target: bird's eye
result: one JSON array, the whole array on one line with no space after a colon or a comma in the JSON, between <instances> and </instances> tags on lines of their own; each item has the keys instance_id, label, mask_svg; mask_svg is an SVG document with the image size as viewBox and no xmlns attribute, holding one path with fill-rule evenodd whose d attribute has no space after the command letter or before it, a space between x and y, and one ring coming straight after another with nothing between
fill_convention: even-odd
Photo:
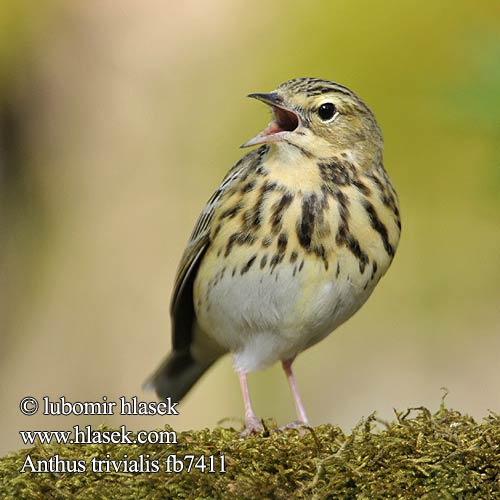
<instances>
[{"instance_id":1,"label":"bird's eye","mask_svg":"<svg viewBox=\"0 0 500 500\"><path fill-rule=\"evenodd\" d=\"M327 121L331 120L336 114L337 112L335 105L332 103L328 102L323 104L319 107L317 112L322 121Z\"/></svg>"}]
</instances>

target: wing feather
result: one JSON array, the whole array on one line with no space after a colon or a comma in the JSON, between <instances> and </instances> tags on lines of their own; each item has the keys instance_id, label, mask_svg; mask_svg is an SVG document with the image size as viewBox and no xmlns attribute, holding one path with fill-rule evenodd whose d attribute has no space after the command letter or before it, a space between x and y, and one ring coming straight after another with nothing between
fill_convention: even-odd
<instances>
[{"instance_id":1,"label":"wing feather","mask_svg":"<svg viewBox=\"0 0 500 500\"><path fill-rule=\"evenodd\" d=\"M195 226L181 260L177 273L170 308L172 323L172 341L174 350L182 351L189 348L192 338L192 324L194 319L193 284L202 258L210 243L210 232L214 213L222 196L241 174L245 167L238 168L240 161L231 170L206 204Z\"/></svg>"}]
</instances>

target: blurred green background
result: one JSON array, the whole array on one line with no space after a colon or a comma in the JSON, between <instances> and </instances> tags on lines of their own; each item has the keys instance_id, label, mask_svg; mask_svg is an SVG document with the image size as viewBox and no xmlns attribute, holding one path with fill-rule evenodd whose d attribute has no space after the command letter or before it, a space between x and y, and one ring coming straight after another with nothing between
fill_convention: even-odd
<instances>
[{"instance_id":1,"label":"blurred green background","mask_svg":"<svg viewBox=\"0 0 500 500\"><path fill-rule=\"evenodd\" d=\"M448 405L481 418L490 410L499 411L500 340L500 3L496 0L391 1L232 2L228 0L173 2L145 1L32 2L3 0L0 6L0 239L0 452L20 447L19 429L64 429L85 422L97 425L103 418L24 417L18 410L19 399L27 395L83 401L138 395L143 401L154 397L141 391L141 383L170 348L168 303L178 261L197 215L229 167L243 154L237 147L268 124L266 107L244 97L251 92L269 91L285 80L300 76L317 76L348 85L367 101L376 114L385 136L385 164L400 195L403 227L402 241L392 267L364 308L332 336L297 359L296 374L312 424L332 422L348 430L362 417L376 410L381 418L391 418L393 408L424 405L437 408L445 385L449 390ZM105 418L105 423L147 429L169 423L177 429L212 427L222 418L244 416L238 384L228 357L217 364L187 397L177 418ZM256 413L284 423L295 418L292 400L279 366L249 377Z\"/></svg>"}]
</instances>

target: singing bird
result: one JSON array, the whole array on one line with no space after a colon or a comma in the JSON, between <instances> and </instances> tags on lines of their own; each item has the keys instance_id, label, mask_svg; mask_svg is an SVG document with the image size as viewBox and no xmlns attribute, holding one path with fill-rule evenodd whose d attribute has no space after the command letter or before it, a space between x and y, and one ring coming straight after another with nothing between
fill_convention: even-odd
<instances>
[{"instance_id":1,"label":"singing bird","mask_svg":"<svg viewBox=\"0 0 500 500\"><path fill-rule=\"evenodd\" d=\"M292 363L298 354L323 339L355 313L366 301L392 261L398 244L401 229L397 194L383 166L381 130L371 110L353 91L334 82L315 78L299 78L283 83L273 92L249 94L270 107L273 116L267 127L241 147L260 146L244 156L231 168L202 211L180 262L171 303L172 351L149 380L159 397L179 401L200 377L220 356L230 351L239 378L245 407L245 434L262 431L262 424L252 409L247 382L247 373L281 362L293 394L299 425L307 425L308 421L292 371Z\"/></svg>"}]
</instances>

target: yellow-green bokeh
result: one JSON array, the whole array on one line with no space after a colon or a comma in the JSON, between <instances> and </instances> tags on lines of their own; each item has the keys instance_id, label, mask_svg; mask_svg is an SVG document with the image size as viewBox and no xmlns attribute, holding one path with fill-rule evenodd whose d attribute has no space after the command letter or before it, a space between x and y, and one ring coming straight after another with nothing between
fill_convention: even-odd
<instances>
[{"instance_id":1,"label":"yellow-green bokeh","mask_svg":"<svg viewBox=\"0 0 500 500\"><path fill-rule=\"evenodd\" d=\"M168 303L177 263L199 211L228 168L243 154L237 147L267 124L266 108L244 97L251 92L269 91L291 77L316 76L338 81L359 93L375 112L385 136L385 164L398 190L402 209L403 237L393 265L366 306L334 335L296 360L297 378L313 424L329 421L348 428L373 411L389 418L393 407L438 405L442 385L450 389L449 404L478 417L498 408L500 291L500 8L497 0L422 2L319 1L189 2L45 2L43 7L5 0L0 10L0 109L2 124L0 177L0 351L2 451L21 446L17 430L70 428L78 420L43 416L22 417L17 405L24 395L60 397L89 401L126 395L153 396L141 392L141 384L169 347ZM188 396L179 416L167 421L178 428L213 426L222 418L242 415L238 383L226 358ZM292 402L278 367L250 378L257 413L283 423L294 418ZM162 418L106 419L107 423L139 429L163 425Z\"/></svg>"}]
</instances>

